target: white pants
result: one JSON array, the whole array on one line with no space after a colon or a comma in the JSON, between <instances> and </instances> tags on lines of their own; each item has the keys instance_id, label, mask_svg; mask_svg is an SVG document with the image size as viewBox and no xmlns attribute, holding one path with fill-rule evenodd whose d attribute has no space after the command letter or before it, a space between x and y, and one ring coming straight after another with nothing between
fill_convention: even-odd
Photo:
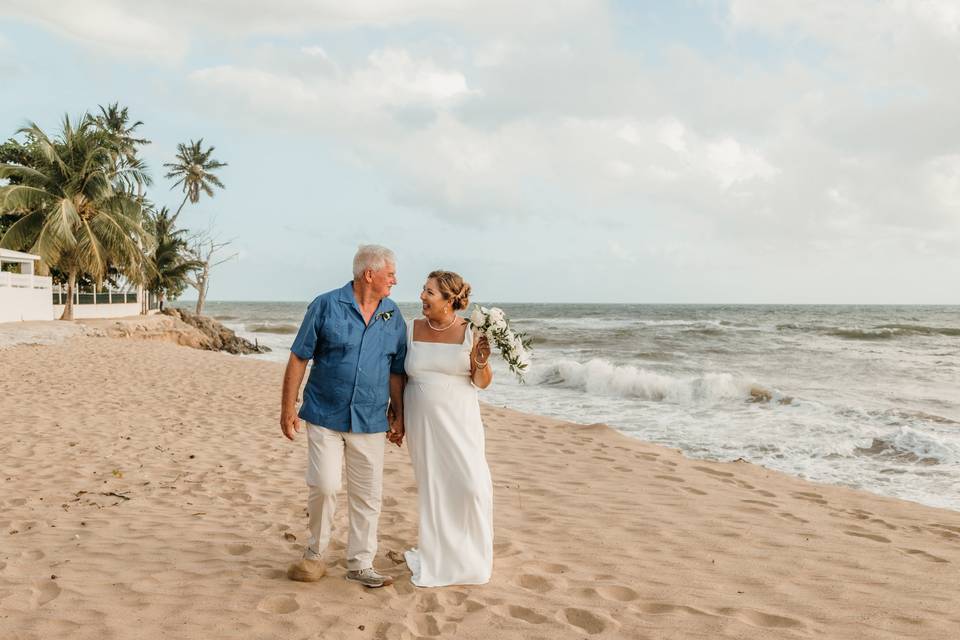
<instances>
[{"instance_id":1,"label":"white pants","mask_svg":"<svg viewBox=\"0 0 960 640\"><path fill-rule=\"evenodd\" d=\"M364 433L342 432L307 423L308 445L308 462L306 481L309 488L308 504L310 536L304 557L310 559L321 559L330 540L336 506L336 496L341 487L342 470L346 459L347 492L349 523L349 532L347 550L347 570L361 570L372 566L377 550L377 529L381 505L385 433Z\"/></svg>"}]
</instances>

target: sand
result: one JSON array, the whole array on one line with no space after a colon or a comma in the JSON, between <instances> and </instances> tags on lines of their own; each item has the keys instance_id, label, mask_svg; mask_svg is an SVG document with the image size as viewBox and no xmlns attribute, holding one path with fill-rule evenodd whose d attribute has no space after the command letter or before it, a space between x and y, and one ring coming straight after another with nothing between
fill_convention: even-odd
<instances>
[{"instance_id":1,"label":"sand","mask_svg":"<svg viewBox=\"0 0 960 640\"><path fill-rule=\"evenodd\" d=\"M602 425L576 425L489 406L483 407L495 493L495 576L488 585L423 589L412 587L405 566L391 559L416 542L415 485L406 450L388 449L377 568L397 577L395 586L371 591L344 580L345 508L341 497L327 578L305 585L285 579L285 567L300 555L306 535L305 437L291 444L280 436L278 413L282 365L157 342L75 335L52 344L7 346L0 359L0 638L285 638L777 638L956 639L960 633L960 514L837 487L816 485L745 463L722 464L685 459L678 452L627 438Z\"/></svg>"}]
</instances>

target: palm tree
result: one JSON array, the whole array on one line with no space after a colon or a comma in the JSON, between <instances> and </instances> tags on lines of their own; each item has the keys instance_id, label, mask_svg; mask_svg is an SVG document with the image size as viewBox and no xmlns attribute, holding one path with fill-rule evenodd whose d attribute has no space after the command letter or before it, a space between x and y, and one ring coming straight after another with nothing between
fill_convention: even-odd
<instances>
[{"instance_id":1,"label":"palm tree","mask_svg":"<svg viewBox=\"0 0 960 640\"><path fill-rule=\"evenodd\" d=\"M54 141L34 123L20 130L37 151L29 166L10 163L0 163L0 178L10 179L10 184L0 187L0 214L17 214L20 218L9 227L0 242L0 246L29 251L41 256L45 264L67 274L67 302L61 319L73 320L73 292L79 274L87 273L99 282L111 267L137 278L142 266L142 254L139 247L145 244L146 234L142 226L142 211L139 201L129 193L116 188L118 173L109 139L96 125L95 120L86 113L75 126L65 116L61 135ZM137 168L127 168L122 171L133 179L145 180Z\"/></svg>"},{"instance_id":2,"label":"palm tree","mask_svg":"<svg viewBox=\"0 0 960 640\"><path fill-rule=\"evenodd\" d=\"M117 169L119 184L132 193L135 186L138 196L142 197L144 186L149 186L152 182L147 173L146 163L137 156L138 146L151 143L147 139L135 137L135 130L144 123L139 120L131 124L127 107L120 107L118 102L106 106L100 105L100 114L94 118L97 125L108 137L113 148L114 159ZM129 169L136 169L137 173L128 172Z\"/></svg>"},{"instance_id":3,"label":"palm tree","mask_svg":"<svg viewBox=\"0 0 960 640\"><path fill-rule=\"evenodd\" d=\"M176 230L167 207L163 207L160 211L149 216L154 243L148 259L148 268L147 289L158 296L162 311L164 299L172 300L179 296L189 283L189 274L203 267L200 261L190 257L188 244L185 230Z\"/></svg>"},{"instance_id":4,"label":"palm tree","mask_svg":"<svg viewBox=\"0 0 960 640\"><path fill-rule=\"evenodd\" d=\"M211 145L206 151L202 150L203 138L196 141L191 140L188 146L182 143L178 144L177 162L163 164L171 170L166 174L166 178L178 178L173 187L182 185L185 196L171 220L175 222L188 199L191 203L199 202L201 191L210 197L214 196L213 186L224 188L223 184L212 171L229 165L210 158L215 148Z\"/></svg>"}]
</instances>

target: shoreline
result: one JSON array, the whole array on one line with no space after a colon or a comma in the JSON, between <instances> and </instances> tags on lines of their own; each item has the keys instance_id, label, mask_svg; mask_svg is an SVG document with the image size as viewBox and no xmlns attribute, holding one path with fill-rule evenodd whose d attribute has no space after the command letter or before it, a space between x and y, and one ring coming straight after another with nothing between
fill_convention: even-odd
<instances>
[{"instance_id":1,"label":"shoreline","mask_svg":"<svg viewBox=\"0 0 960 640\"><path fill-rule=\"evenodd\" d=\"M410 585L406 567L390 559L416 543L416 494L407 451L388 447L377 566L398 578L395 587L367 592L338 578L344 573L345 509L341 495L326 579L309 586L290 582L282 574L305 540L304 434L291 444L280 437L276 415L283 364L179 347L159 341L69 336L57 344L0 349L0 361L18 374L4 379L0 399L3 498L0 534L0 637L126 637L132 623L148 638L233 634L396 638L435 635L471 638L534 637L709 637L952 638L960 619L952 604L959 598L960 513L843 487L816 484L748 463L687 459L677 450L640 441L605 425L582 425L482 404L495 496L495 569L489 585L420 590Z\"/></svg>"}]
</instances>

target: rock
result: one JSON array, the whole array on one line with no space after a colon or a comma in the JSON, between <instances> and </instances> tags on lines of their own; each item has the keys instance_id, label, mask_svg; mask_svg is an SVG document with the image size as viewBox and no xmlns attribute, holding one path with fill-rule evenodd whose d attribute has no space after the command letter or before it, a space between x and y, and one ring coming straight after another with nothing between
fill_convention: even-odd
<instances>
[{"instance_id":1,"label":"rock","mask_svg":"<svg viewBox=\"0 0 960 640\"><path fill-rule=\"evenodd\" d=\"M180 308L168 307L161 313L178 319L196 329L206 338L203 344L197 345L198 348L210 350L223 351L235 354L265 353L271 350L267 347L255 344L237 335L231 330L215 320L206 316L195 314Z\"/></svg>"}]
</instances>

